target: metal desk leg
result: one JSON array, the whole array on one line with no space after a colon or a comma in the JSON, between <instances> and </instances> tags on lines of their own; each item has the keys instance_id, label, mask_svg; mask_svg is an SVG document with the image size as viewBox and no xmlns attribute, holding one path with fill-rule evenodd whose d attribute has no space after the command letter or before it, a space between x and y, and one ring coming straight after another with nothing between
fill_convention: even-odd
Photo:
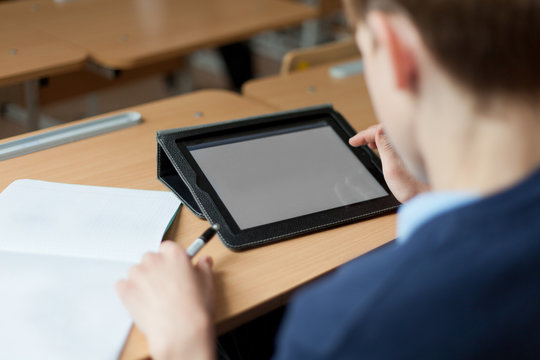
<instances>
[{"instance_id":1,"label":"metal desk leg","mask_svg":"<svg viewBox=\"0 0 540 360\"><path fill-rule=\"evenodd\" d=\"M27 113L26 125L30 131L37 130L39 127L39 80L31 80L24 83L24 87L25 101Z\"/></svg>"},{"instance_id":2,"label":"metal desk leg","mask_svg":"<svg viewBox=\"0 0 540 360\"><path fill-rule=\"evenodd\" d=\"M307 20L302 25L300 44L300 48L312 47L318 44L321 30L320 27L320 17L315 19ZM310 6L316 7L320 7L320 0L305 0L304 3Z\"/></svg>"}]
</instances>

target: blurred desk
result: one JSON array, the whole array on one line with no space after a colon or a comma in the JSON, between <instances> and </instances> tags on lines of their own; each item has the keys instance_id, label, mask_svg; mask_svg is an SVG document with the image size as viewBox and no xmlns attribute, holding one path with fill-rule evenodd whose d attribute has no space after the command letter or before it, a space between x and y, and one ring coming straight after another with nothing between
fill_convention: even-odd
<instances>
[{"instance_id":1,"label":"blurred desk","mask_svg":"<svg viewBox=\"0 0 540 360\"><path fill-rule=\"evenodd\" d=\"M280 75L253 80L245 84L243 88L243 94L247 97L276 108L284 110L327 103L333 104L334 108L342 114L357 131L377 123L374 111L363 75L355 75L342 79L332 78L329 74L330 67L357 59L352 58L327 65L323 65L285 75Z\"/></svg>"},{"instance_id":2,"label":"blurred desk","mask_svg":"<svg viewBox=\"0 0 540 360\"><path fill-rule=\"evenodd\" d=\"M0 86L10 85L53 75L74 71L82 68L87 56L86 51L69 43L42 32L25 26L7 22L0 15ZM2 14L4 4L0 4L0 14Z\"/></svg>"},{"instance_id":3,"label":"blurred desk","mask_svg":"<svg viewBox=\"0 0 540 360\"><path fill-rule=\"evenodd\" d=\"M225 91L203 91L126 109L142 113L143 123L137 126L83 140L0 162L0 191L15 179L28 178L69 183L155 190L167 190L156 178L156 147L155 132L158 130L226 120L271 112L273 108ZM395 214L369 220L243 252L232 252L219 241L211 241L200 253L214 257L214 269L217 298L215 320L218 333L223 333L286 303L294 290L354 258L386 243L395 237ZM196 217L184 206L165 237L174 240L186 247L207 228L207 222ZM148 356L148 347L143 335L135 327L129 336L121 359L134 359Z\"/></svg>"},{"instance_id":4,"label":"blurred desk","mask_svg":"<svg viewBox=\"0 0 540 360\"><path fill-rule=\"evenodd\" d=\"M29 128L34 129L38 128L38 79L81 68L88 57L88 67L109 78L115 78L120 70L129 70L173 60L196 50L244 40L261 31L277 29L298 24L307 19L317 16L317 9L307 6L282 0L195 0L189 1L167 0L77 0L58 2L51 0L32 0L1 3L0 8L0 86L31 80L26 86Z\"/></svg>"},{"instance_id":5,"label":"blurred desk","mask_svg":"<svg viewBox=\"0 0 540 360\"><path fill-rule=\"evenodd\" d=\"M105 68L124 70L177 57L202 48L226 44L246 39L259 32L298 24L317 15L317 10L311 7L282 0L203 0L189 1L167 0L78 0L55 3L51 0L27 1L26 20L30 20L33 27L85 49L93 62Z\"/></svg>"},{"instance_id":6,"label":"blurred desk","mask_svg":"<svg viewBox=\"0 0 540 360\"><path fill-rule=\"evenodd\" d=\"M24 82L25 94L25 99L27 110L27 124L30 129L37 129L39 112L39 78L66 73L82 69L87 57L86 51L70 43L43 32L30 27L24 19L22 7L19 3L1 3L0 8L0 87Z\"/></svg>"}]
</instances>

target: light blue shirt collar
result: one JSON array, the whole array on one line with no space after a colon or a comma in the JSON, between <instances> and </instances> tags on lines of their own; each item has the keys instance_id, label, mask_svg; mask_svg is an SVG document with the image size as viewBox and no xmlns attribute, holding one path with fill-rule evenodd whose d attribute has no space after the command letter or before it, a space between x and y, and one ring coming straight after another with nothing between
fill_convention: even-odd
<instances>
[{"instance_id":1,"label":"light blue shirt collar","mask_svg":"<svg viewBox=\"0 0 540 360\"><path fill-rule=\"evenodd\" d=\"M411 235L415 231L430 220L443 213L469 204L479 199L478 195L468 192L429 192L418 195L401 206L398 212L397 229L398 236L397 243L405 243Z\"/></svg>"}]
</instances>

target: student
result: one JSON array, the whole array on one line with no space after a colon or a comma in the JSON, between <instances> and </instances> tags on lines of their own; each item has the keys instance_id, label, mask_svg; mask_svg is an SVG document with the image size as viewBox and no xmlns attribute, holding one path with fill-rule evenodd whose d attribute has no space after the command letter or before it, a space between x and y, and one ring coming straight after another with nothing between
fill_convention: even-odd
<instances>
[{"instance_id":1,"label":"student","mask_svg":"<svg viewBox=\"0 0 540 360\"><path fill-rule=\"evenodd\" d=\"M365 130L351 139L352 146L366 144L380 151L387 182L396 196L405 203L398 214L398 243L357 259L323 280L305 289L291 302L277 340L276 359L453 359L540 358L540 70L540 0L351 0L345 3L356 27L356 38L365 60L366 78L381 125ZM150 254L116 288L135 322L148 339L151 353L157 359L209 359L215 356L212 316L213 305L211 259L203 258L193 268L181 247L166 241L158 254Z\"/></svg>"}]
</instances>

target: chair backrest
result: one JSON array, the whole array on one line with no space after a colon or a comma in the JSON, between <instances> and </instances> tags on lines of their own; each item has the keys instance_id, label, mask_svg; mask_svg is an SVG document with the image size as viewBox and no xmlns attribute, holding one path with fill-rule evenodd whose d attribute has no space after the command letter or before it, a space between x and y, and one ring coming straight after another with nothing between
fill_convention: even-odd
<instances>
[{"instance_id":1,"label":"chair backrest","mask_svg":"<svg viewBox=\"0 0 540 360\"><path fill-rule=\"evenodd\" d=\"M306 69L316 65L337 61L359 55L360 54L353 37L343 40L308 48L292 50L283 57L280 74L286 74L297 71Z\"/></svg>"}]
</instances>

